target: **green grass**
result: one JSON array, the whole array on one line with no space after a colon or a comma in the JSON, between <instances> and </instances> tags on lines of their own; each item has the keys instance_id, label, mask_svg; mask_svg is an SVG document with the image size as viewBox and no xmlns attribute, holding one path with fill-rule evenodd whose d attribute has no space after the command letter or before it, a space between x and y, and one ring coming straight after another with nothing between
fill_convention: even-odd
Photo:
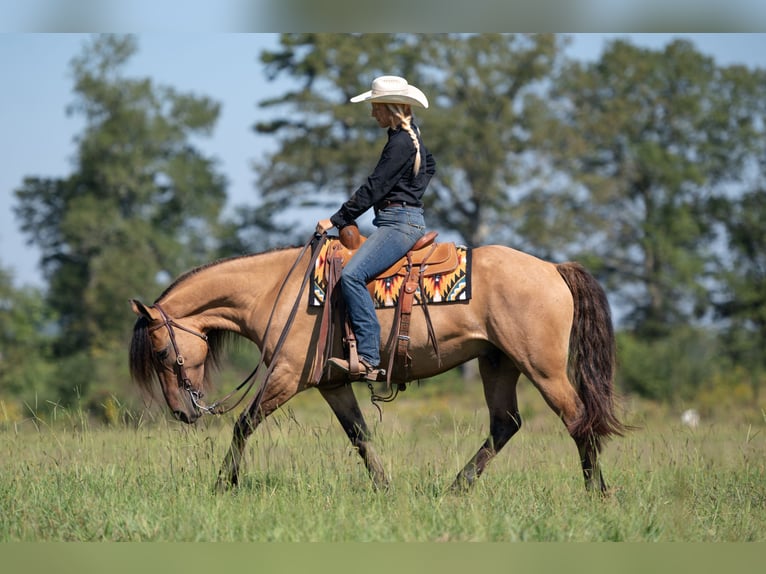
<instances>
[{"instance_id":1,"label":"green grass","mask_svg":"<svg viewBox=\"0 0 766 574\"><path fill-rule=\"evenodd\" d=\"M214 494L212 488L230 436L232 420L209 420L200 427L187 427L161 418L112 427L93 426L79 413L60 412L54 422L35 420L6 425L0 432L0 541L666 541L766 541L766 423L760 409L734 418L705 419L698 429L683 428L673 410L629 403L626 419L645 427L607 445L602 459L607 481L615 492L605 500L585 492L574 445L559 422L527 384L520 395L525 426L493 462L470 493L458 496L447 492L452 479L479 446L488 430L480 388L472 386L459 394L442 394L427 385L406 390L394 403L384 406L382 423L361 385L357 390L369 423L375 429L376 445L393 483L387 492L374 491L360 460L317 392L304 393L260 427L248 443L241 487L227 494Z\"/></svg>"}]
</instances>

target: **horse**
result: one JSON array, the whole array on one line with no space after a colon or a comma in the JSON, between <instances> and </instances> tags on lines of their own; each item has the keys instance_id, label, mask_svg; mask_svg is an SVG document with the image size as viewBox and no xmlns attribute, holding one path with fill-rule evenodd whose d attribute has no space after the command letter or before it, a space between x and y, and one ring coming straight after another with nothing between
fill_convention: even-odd
<instances>
[{"instance_id":1,"label":"horse","mask_svg":"<svg viewBox=\"0 0 766 574\"><path fill-rule=\"evenodd\" d=\"M410 381L427 379L476 358L489 416L489 436L452 482L453 490L467 491L523 424L517 402L517 382L522 374L530 380L565 426L578 451L586 490L608 493L599 460L603 445L611 436L622 436L629 427L619 420L614 386L616 345L609 304L605 292L593 275L577 262L552 263L504 245L486 245L471 249L472 294L469 300L428 307L433 330L438 340L438 357L424 322L413 316L410 328ZM293 269L306 269L314 264L308 244L217 260L184 273L168 286L152 306L130 300L136 319L128 356L133 381L151 394L156 380L175 419L191 425L212 408L203 400L211 385L211 373L229 334L245 337L257 346L269 374L234 424L232 440L219 471L215 487L223 491L238 485L246 440L269 415L307 388L316 388L336 416L376 487L385 488L391 483L373 444L370 432L346 374L328 368L317 385L309 383L319 336L321 311L307 304L302 295L305 282ZM392 329L394 309L377 309L383 337ZM342 353L339 335L332 343L334 353ZM386 364L390 350L382 348L382 364Z\"/></svg>"}]
</instances>

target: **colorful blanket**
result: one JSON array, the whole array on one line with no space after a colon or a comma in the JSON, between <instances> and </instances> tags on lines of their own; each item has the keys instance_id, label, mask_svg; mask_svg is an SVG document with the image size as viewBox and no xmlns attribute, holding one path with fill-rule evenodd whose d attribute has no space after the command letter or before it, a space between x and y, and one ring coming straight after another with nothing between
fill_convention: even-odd
<instances>
[{"instance_id":1,"label":"colorful blanket","mask_svg":"<svg viewBox=\"0 0 766 574\"><path fill-rule=\"evenodd\" d=\"M457 246L458 266L454 271L437 275L424 277L422 281L424 294L419 287L415 294L414 304L422 304L424 296L427 304L433 304L450 303L469 300L471 296L471 278L470 274L471 250L463 246ZM395 307L405 278L401 275L395 275L385 278L373 280L368 286L376 308ZM322 306L324 302L326 285L325 277L326 257L321 252L317 260L310 293L310 305L315 307ZM321 249L326 250L329 245L328 241Z\"/></svg>"}]
</instances>

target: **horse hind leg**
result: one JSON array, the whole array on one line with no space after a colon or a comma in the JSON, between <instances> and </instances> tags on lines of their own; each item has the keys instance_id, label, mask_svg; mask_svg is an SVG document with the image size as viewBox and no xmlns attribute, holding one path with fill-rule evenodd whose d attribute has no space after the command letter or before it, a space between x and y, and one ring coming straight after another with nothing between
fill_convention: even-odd
<instances>
[{"instance_id":1,"label":"horse hind leg","mask_svg":"<svg viewBox=\"0 0 766 574\"><path fill-rule=\"evenodd\" d=\"M589 491L594 491L598 490L601 494L606 494L608 491L600 466L599 460L601 447L601 442L600 437L591 434L589 435L573 437L577 446L581 462L586 489Z\"/></svg>"},{"instance_id":2,"label":"horse hind leg","mask_svg":"<svg viewBox=\"0 0 766 574\"><path fill-rule=\"evenodd\" d=\"M561 419L577 447L587 491L598 490L605 494L607 488L602 475L599 460L599 456L602 442L601 437L590 432L580 430L578 424L583 414L585 406L567 377L566 370L562 368L556 376L546 376L539 372L528 373L529 378L540 392L548 405Z\"/></svg>"},{"instance_id":3,"label":"horse hind leg","mask_svg":"<svg viewBox=\"0 0 766 574\"><path fill-rule=\"evenodd\" d=\"M488 464L521 427L522 422L518 409L516 388L520 372L513 362L504 354L497 350L478 358L479 370L482 380L485 398L489 411L490 435L476 453L458 474L451 487L453 491L467 491L483 472Z\"/></svg>"}]
</instances>

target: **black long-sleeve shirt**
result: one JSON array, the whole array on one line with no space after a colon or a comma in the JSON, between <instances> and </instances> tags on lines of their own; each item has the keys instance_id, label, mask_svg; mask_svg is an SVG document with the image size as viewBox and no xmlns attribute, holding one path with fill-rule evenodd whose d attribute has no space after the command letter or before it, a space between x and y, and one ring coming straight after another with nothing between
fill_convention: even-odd
<instances>
[{"instance_id":1,"label":"black long-sleeve shirt","mask_svg":"<svg viewBox=\"0 0 766 574\"><path fill-rule=\"evenodd\" d=\"M382 151L378 163L366 182L357 189L348 201L343 204L337 212L330 217L331 222L338 228L354 223L355 219L374 206L377 213L384 202L405 203L409 206L422 207L421 199L431 179L435 173L435 160L418 135L421 155L421 168L417 175L413 174L413 169L416 152L409 134L402 128L388 129L388 140ZM417 129L413 124L413 129L418 133Z\"/></svg>"}]
</instances>

